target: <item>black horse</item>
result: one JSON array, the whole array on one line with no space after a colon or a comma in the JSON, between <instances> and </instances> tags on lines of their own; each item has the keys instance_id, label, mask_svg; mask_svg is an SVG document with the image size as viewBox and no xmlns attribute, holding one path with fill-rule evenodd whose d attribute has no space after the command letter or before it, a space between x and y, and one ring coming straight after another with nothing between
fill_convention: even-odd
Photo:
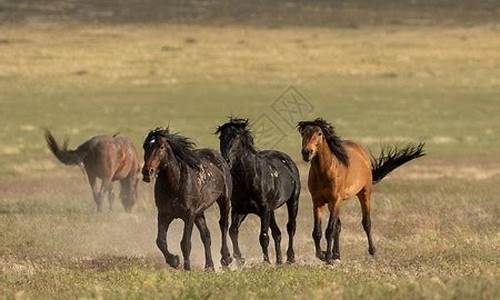
<instances>
[{"instance_id":1,"label":"black horse","mask_svg":"<svg viewBox=\"0 0 500 300\"><path fill-rule=\"evenodd\" d=\"M269 240L268 231L270 226L275 245L277 265L282 262L280 243L281 239L281 233L276 221L274 211L286 202L288 210L288 220L287 229L289 237L289 243L287 253L287 262L292 263L296 260L293 248L293 240L296 229L296 220L300 190L300 179L297 167L291 158L282 152L271 150L257 151L254 146L253 136L250 132L247 119L230 118L228 122L218 127L216 134L219 134L221 154L229 163L233 180L233 194L231 199L232 209L232 221L230 229L230 235L234 250L233 254L240 264L244 262L238 244L239 227L249 213L257 214L261 220L261 224L259 240L262 248L264 261L269 262L268 248Z\"/></svg>"},{"instance_id":2,"label":"black horse","mask_svg":"<svg viewBox=\"0 0 500 300\"><path fill-rule=\"evenodd\" d=\"M181 218L185 224L181 244L185 270L190 270L191 235L194 223L197 226L205 249L206 269L213 269L214 267L211 255L211 237L206 222L204 211L216 201L220 207L220 218L219 223L222 236L221 261L222 266L228 266L232 261L227 244L227 234L229 222L230 201L232 190L232 183L229 166L218 152L208 149L194 149L195 145L191 140L178 134L170 134L168 129L159 128L150 131L143 144L144 152L144 166L142 170L144 182L150 182L152 178L156 177L154 192L156 205L158 209L158 226L157 245L163 254L167 263L176 269L179 264L179 257L170 253L167 246L167 229L174 218Z\"/></svg>"}]
</instances>

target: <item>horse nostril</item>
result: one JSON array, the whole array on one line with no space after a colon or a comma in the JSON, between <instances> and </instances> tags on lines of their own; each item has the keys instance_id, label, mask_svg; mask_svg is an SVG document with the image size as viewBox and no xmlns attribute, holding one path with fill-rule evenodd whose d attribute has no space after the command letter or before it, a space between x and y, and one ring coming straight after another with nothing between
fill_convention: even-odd
<instances>
[{"instance_id":1,"label":"horse nostril","mask_svg":"<svg viewBox=\"0 0 500 300\"><path fill-rule=\"evenodd\" d=\"M311 154L311 150L307 149L303 149L302 152L302 156L307 157Z\"/></svg>"}]
</instances>

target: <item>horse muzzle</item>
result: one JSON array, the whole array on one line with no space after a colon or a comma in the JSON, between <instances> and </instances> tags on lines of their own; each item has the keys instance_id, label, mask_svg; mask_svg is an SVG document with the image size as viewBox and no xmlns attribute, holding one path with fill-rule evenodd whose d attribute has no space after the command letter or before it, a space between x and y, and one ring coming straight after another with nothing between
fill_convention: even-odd
<instances>
[{"instance_id":1,"label":"horse muzzle","mask_svg":"<svg viewBox=\"0 0 500 300\"><path fill-rule=\"evenodd\" d=\"M301 153L302 153L302 157L305 162L307 162L311 161L313 155L313 151L308 149L303 149Z\"/></svg>"},{"instance_id":2,"label":"horse muzzle","mask_svg":"<svg viewBox=\"0 0 500 300\"><path fill-rule=\"evenodd\" d=\"M149 175L143 175L143 181L147 183L150 183L151 181L151 179Z\"/></svg>"},{"instance_id":3,"label":"horse muzzle","mask_svg":"<svg viewBox=\"0 0 500 300\"><path fill-rule=\"evenodd\" d=\"M143 181L147 183L150 183L152 178L155 176L155 170L151 168L150 169L146 169L144 168L142 172L143 177Z\"/></svg>"}]
</instances>

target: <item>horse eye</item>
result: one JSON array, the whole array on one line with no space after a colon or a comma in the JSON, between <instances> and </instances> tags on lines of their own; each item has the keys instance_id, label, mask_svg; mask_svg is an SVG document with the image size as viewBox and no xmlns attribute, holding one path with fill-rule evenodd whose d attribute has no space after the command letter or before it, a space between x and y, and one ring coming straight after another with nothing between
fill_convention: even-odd
<instances>
[{"instance_id":1,"label":"horse eye","mask_svg":"<svg viewBox=\"0 0 500 300\"><path fill-rule=\"evenodd\" d=\"M165 148L164 144L163 146L162 144L160 147L160 150L164 150Z\"/></svg>"},{"instance_id":2,"label":"horse eye","mask_svg":"<svg viewBox=\"0 0 500 300\"><path fill-rule=\"evenodd\" d=\"M318 136L322 136L322 132L320 132L319 131Z\"/></svg>"}]
</instances>

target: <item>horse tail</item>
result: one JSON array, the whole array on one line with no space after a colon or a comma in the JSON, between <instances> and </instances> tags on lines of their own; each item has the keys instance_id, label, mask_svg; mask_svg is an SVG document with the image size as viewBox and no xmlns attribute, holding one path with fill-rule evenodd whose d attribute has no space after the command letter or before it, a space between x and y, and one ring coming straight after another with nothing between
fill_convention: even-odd
<instances>
[{"instance_id":1,"label":"horse tail","mask_svg":"<svg viewBox=\"0 0 500 300\"><path fill-rule=\"evenodd\" d=\"M372 171L372 180L374 184L378 183L386 176L395 169L408 162L414 159L421 157L425 155L424 148L425 143L422 142L416 145L414 144L409 144L401 150L396 146L389 146L381 149L381 153L377 159L372 155L371 159Z\"/></svg>"},{"instance_id":2,"label":"horse tail","mask_svg":"<svg viewBox=\"0 0 500 300\"><path fill-rule=\"evenodd\" d=\"M83 160L86 155L86 151L80 147L75 150L68 150L68 138L64 141L62 146L58 144L54 137L49 130L45 130L45 138L49 149L59 161L66 165L77 165L83 170Z\"/></svg>"}]
</instances>

